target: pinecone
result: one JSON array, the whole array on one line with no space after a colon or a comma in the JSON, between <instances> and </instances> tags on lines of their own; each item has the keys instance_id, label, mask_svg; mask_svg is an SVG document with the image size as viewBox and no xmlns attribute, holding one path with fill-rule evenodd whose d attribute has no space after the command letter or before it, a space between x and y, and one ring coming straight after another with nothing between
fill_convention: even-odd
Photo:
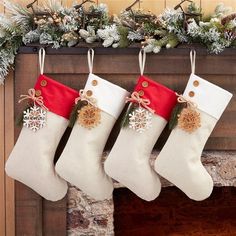
<instances>
[{"instance_id":1,"label":"pinecone","mask_svg":"<svg viewBox=\"0 0 236 236\"><path fill-rule=\"evenodd\" d=\"M234 32L230 30L226 30L224 33L224 36L226 40L233 41L236 39L236 32Z\"/></svg>"},{"instance_id":2,"label":"pinecone","mask_svg":"<svg viewBox=\"0 0 236 236\"><path fill-rule=\"evenodd\" d=\"M236 13L233 13L225 17L221 20L221 24L224 25L228 23L230 21L236 18Z\"/></svg>"}]
</instances>

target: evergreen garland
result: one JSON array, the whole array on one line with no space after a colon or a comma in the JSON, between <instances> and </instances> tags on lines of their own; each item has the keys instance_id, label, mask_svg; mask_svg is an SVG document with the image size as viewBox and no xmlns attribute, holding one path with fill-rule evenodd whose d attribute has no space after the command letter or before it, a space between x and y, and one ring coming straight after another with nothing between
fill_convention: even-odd
<instances>
[{"instance_id":1,"label":"evergreen garland","mask_svg":"<svg viewBox=\"0 0 236 236\"><path fill-rule=\"evenodd\" d=\"M32 3L25 7L7 0L4 0L4 5L8 13L7 15L0 15L0 83L2 83L7 75L10 68L14 63L15 56L20 46L35 43L50 45L55 48L66 47L79 46L80 42L84 41L89 44L97 41L101 41L104 47L127 47L133 43L140 43L146 52L151 52L158 53L163 48L173 48L182 43L200 43L206 47L210 53L221 53L225 48L236 47L236 13L229 13L229 9L222 4L217 6L213 15L209 16L203 16L200 8L193 3L189 4L185 11L180 3L174 9L165 9L161 15L157 16L149 12L133 9L133 4L117 16L109 16L108 7L104 3L91 5L88 9L84 6L88 0L79 5L71 7L64 7L58 0L45 0L44 6L38 6Z\"/></svg>"}]
</instances>

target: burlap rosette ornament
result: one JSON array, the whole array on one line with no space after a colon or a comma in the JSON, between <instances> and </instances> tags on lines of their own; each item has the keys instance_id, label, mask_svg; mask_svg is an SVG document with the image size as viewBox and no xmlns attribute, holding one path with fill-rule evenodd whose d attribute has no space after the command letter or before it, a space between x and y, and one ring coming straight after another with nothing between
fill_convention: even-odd
<instances>
[{"instance_id":1,"label":"burlap rosette ornament","mask_svg":"<svg viewBox=\"0 0 236 236\"><path fill-rule=\"evenodd\" d=\"M61 200L67 192L67 183L56 174L54 166L54 156L59 142L69 123L69 118L75 98L79 96L78 92L44 75L43 73L45 53L44 49L40 49L39 54L39 62L41 74L36 82L35 87L29 90L27 95L22 95L19 102L29 102L29 107L23 113L23 127L19 137L6 163L5 171L11 177L23 183L31 188L46 199L53 201Z\"/></svg>"},{"instance_id":2,"label":"burlap rosette ornament","mask_svg":"<svg viewBox=\"0 0 236 236\"><path fill-rule=\"evenodd\" d=\"M177 98L175 92L143 75L146 55L142 49L139 55L139 60L141 76L138 80L134 90L130 97L125 100L130 103L122 122L122 127L118 137L105 163L105 170L107 174L133 191L136 195L145 200L150 201L156 198L159 194L161 190L161 184L158 176L150 165L150 155L155 144L167 123L170 117L171 112L176 103Z\"/></svg>"},{"instance_id":3,"label":"burlap rosette ornament","mask_svg":"<svg viewBox=\"0 0 236 236\"><path fill-rule=\"evenodd\" d=\"M113 183L110 177L105 174L102 162L102 154L109 135L116 121L125 105L125 99L129 94L126 90L97 76L92 73L94 52L91 48L88 52L88 62L90 74L84 89L80 93L80 98L76 100L75 120L72 132L65 148L59 160L56 165L56 170L58 174L69 182L81 189L85 193L98 200L106 199L111 197L113 190Z\"/></svg>"},{"instance_id":4,"label":"burlap rosette ornament","mask_svg":"<svg viewBox=\"0 0 236 236\"><path fill-rule=\"evenodd\" d=\"M165 145L158 156L155 162L155 168L156 172L178 187L190 198L198 201L203 200L209 197L213 188L213 182L211 177L201 163L201 154L205 144L215 126L228 104L233 94L195 75L195 64L196 52L191 50L190 56L192 72L183 95L178 95L178 104L173 111L172 119L170 123L173 130L172 131Z\"/></svg>"}]
</instances>

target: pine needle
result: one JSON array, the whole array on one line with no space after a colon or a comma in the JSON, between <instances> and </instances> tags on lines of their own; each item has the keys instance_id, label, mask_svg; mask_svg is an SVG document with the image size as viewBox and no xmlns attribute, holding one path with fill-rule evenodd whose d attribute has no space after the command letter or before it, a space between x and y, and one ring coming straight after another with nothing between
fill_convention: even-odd
<instances>
[{"instance_id":1,"label":"pine needle","mask_svg":"<svg viewBox=\"0 0 236 236\"><path fill-rule=\"evenodd\" d=\"M129 124L129 114L130 114L137 108L137 104L135 103L133 103L131 102L128 107L121 121L121 128L126 128Z\"/></svg>"},{"instance_id":2,"label":"pine needle","mask_svg":"<svg viewBox=\"0 0 236 236\"><path fill-rule=\"evenodd\" d=\"M15 122L16 126L21 127L23 125L24 111L25 111L31 107L31 105L29 104L27 105L26 105L25 109L17 116Z\"/></svg>"},{"instance_id":3,"label":"pine needle","mask_svg":"<svg viewBox=\"0 0 236 236\"><path fill-rule=\"evenodd\" d=\"M120 36L119 47L124 48L128 47L130 43L128 37L129 30L128 27L120 26L118 28L118 32Z\"/></svg>"},{"instance_id":4,"label":"pine needle","mask_svg":"<svg viewBox=\"0 0 236 236\"><path fill-rule=\"evenodd\" d=\"M82 107L86 105L84 101L78 101L78 103L74 105L74 106L70 115L69 121L69 125L67 125L71 128L73 128L74 125L77 119L78 115L78 111L82 109Z\"/></svg>"},{"instance_id":5,"label":"pine needle","mask_svg":"<svg viewBox=\"0 0 236 236\"><path fill-rule=\"evenodd\" d=\"M172 109L171 117L169 121L169 126L168 124L169 130L173 130L176 127L178 123L178 116L181 112L182 110L185 106L185 104L181 103L177 103L173 110Z\"/></svg>"}]
</instances>

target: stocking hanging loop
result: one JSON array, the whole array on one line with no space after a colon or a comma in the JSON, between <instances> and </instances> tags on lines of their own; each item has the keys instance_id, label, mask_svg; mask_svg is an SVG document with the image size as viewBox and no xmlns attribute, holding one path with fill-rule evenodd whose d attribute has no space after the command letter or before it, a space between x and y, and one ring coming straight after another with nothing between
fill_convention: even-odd
<instances>
[{"instance_id":1,"label":"stocking hanging loop","mask_svg":"<svg viewBox=\"0 0 236 236\"><path fill-rule=\"evenodd\" d=\"M92 73L93 69L93 65L94 55L94 51L91 47L88 51L87 56L88 62L89 72Z\"/></svg>"},{"instance_id":2,"label":"stocking hanging loop","mask_svg":"<svg viewBox=\"0 0 236 236\"><path fill-rule=\"evenodd\" d=\"M191 73L194 74L195 74L195 67L196 55L196 51L195 50L191 50L190 52L190 56L191 68Z\"/></svg>"},{"instance_id":3,"label":"stocking hanging loop","mask_svg":"<svg viewBox=\"0 0 236 236\"><path fill-rule=\"evenodd\" d=\"M45 49L44 48L40 48L39 53L39 63L40 73L41 75L44 74L44 68L45 56L46 52L45 54Z\"/></svg>"},{"instance_id":4,"label":"stocking hanging loop","mask_svg":"<svg viewBox=\"0 0 236 236\"><path fill-rule=\"evenodd\" d=\"M143 75L145 66L146 58L146 53L144 49L141 49L139 53L139 60L140 74Z\"/></svg>"}]
</instances>

